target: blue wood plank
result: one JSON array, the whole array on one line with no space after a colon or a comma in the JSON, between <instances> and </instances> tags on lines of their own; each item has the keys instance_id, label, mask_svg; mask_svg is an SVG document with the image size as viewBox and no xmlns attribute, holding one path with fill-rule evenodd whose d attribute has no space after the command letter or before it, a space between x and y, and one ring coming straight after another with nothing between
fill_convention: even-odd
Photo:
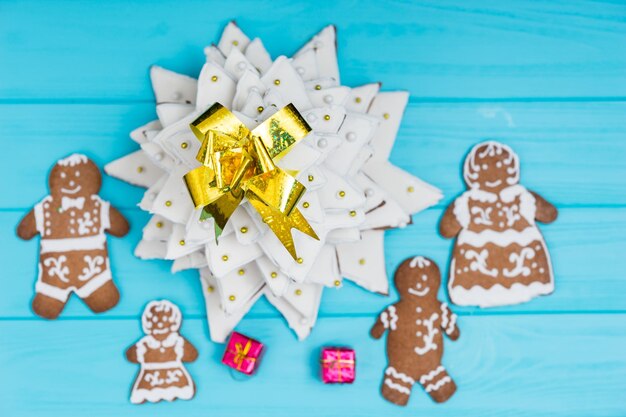
<instances>
[{"instance_id":1,"label":"blue wood plank","mask_svg":"<svg viewBox=\"0 0 626 417\"><path fill-rule=\"evenodd\" d=\"M407 109L391 159L394 163L443 190L446 204L465 188L461 179L461 162L472 145L487 138L496 138L510 145L519 153L522 163L522 182L559 206L592 205L626 205L626 113L626 102L598 103L487 103L458 103L412 104ZM8 162L0 165L0 176L13 180L0 182L0 208L27 208L46 194L46 175L54 161L73 152L85 152L102 165L139 147L127 137L129 132L154 118L154 105L146 104L100 105L0 105L0 136L5 147L5 157L19 162L20 176L11 175L17 166ZM134 207L141 197L142 190L106 177L102 194L121 207ZM22 190L18 195L13 189Z\"/></svg>"},{"instance_id":2,"label":"blue wood plank","mask_svg":"<svg viewBox=\"0 0 626 417\"><path fill-rule=\"evenodd\" d=\"M626 257L621 255L626 252L626 209L563 209L556 223L542 227L550 250L556 275L556 290L554 294L522 305L483 310L469 308L459 310L466 314L503 314L517 312L604 311L626 311ZM101 317L126 317L134 314L139 306L151 299L161 297L172 297L180 300L184 313L191 317L204 316L204 305L196 272L188 271L172 275L169 271L169 264L163 261L141 261L132 255L133 248L140 237L140 231L147 216L136 211L123 211L129 216L132 226L131 234L123 239L109 238L113 271L122 293L121 304ZM0 317L33 318L29 307L36 275L37 243L33 241L27 243L19 241L13 232L22 212L0 212L0 229L5 237L0 243L0 264L6 277L4 291L0 292ZM432 257L446 271L452 242L438 236L435 228L442 211L438 209L426 211L414 217L414 224L404 229L387 232L386 245L386 266L390 276L404 258L420 254ZM389 298L369 293L353 285L346 284L342 289L331 288L324 291L321 316L360 315L378 311L389 302ZM63 317L94 317L84 305L75 298L70 301ZM253 307L251 317L277 316L275 310L264 301Z\"/></svg>"},{"instance_id":3,"label":"blue wood plank","mask_svg":"<svg viewBox=\"0 0 626 417\"><path fill-rule=\"evenodd\" d=\"M226 23L233 17L250 36L261 38L273 56L291 53L326 24L335 23L339 31L339 55L344 81L349 85L382 80L389 89L407 89L417 98L495 97L626 97L626 5L620 1L506 2L447 0L428 0L417 2L340 2L321 0L314 5L288 0L251 0L231 2L225 7L199 0L186 1L183 8L177 1L131 1L87 2L31 0L0 4L0 98L26 100L151 100L151 94L146 79L148 66L157 63L195 76L202 64L202 47L216 41Z\"/></svg>"},{"instance_id":4,"label":"blue wood plank","mask_svg":"<svg viewBox=\"0 0 626 417\"><path fill-rule=\"evenodd\" d=\"M384 342L371 339L366 335L374 320L373 314L366 317L321 319L318 330L305 342L299 343L274 319L247 320L240 330L263 341L267 347L257 375L246 381L234 381L225 367L218 363L224 346L208 343L203 320L185 320L181 332L199 348L199 360L188 366L198 386L198 396L191 401L167 404L132 406L128 400L130 387L138 367L126 362L123 355L125 348L141 336L139 319L118 320L41 322L37 321L0 321L0 366L3 382L0 394L0 415L13 417L87 415L95 417L126 416L283 416L417 416L546 416L557 417L622 416L626 406L626 357L623 352L626 341L626 315L576 315L463 317L459 321L462 337L456 342L446 341L444 364L458 384L458 391L449 402L439 405L432 402L421 389L415 388L408 407L400 408L387 403L379 396L379 386L385 365ZM352 345L357 351L357 379L353 385L329 386L319 382L317 360L320 347L329 344Z\"/></svg>"}]
</instances>

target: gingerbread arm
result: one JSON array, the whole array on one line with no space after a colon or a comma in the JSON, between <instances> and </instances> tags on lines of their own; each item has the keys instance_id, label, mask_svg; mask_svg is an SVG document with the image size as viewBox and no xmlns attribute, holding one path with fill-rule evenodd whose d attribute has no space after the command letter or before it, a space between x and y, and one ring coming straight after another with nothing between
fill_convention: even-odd
<instances>
[{"instance_id":1,"label":"gingerbread arm","mask_svg":"<svg viewBox=\"0 0 626 417\"><path fill-rule=\"evenodd\" d=\"M112 235L117 237L121 237L125 236L128 232L130 227L127 220L117 209L110 205L109 213L110 221L110 226L107 230L108 233Z\"/></svg>"},{"instance_id":2,"label":"gingerbread arm","mask_svg":"<svg viewBox=\"0 0 626 417\"><path fill-rule=\"evenodd\" d=\"M557 208L538 194L536 192L530 191L535 199L536 205L536 210L535 217L537 221L544 223L550 223L556 220L558 215Z\"/></svg>"},{"instance_id":3,"label":"gingerbread arm","mask_svg":"<svg viewBox=\"0 0 626 417\"><path fill-rule=\"evenodd\" d=\"M17 235L22 239L27 240L31 239L38 234L38 229L37 231L34 209L31 209L22 219L18 225L17 230Z\"/></svg>"},{"instance_id":4,"label":"gingerbread arm","mask_svg":"<svg viewBox=\"0 0 626 417\"><path fill-rule=\"evenodd\" d=\"M395 323L397 322L398 318L395 305L391 305L381 312L377 318L376 322L370 331L370 335L374 338L377 339L381 338L386 330L390 328L395 330Z\"/></svg>"},{"instance_id":5,"label":"gingerbread arm","mask_svg":"<svg viewBox=\"0 0 626 417\"><path fill-rule=\"evenodd\" d=\"M376 339L380 339L383 335L386 330L381 318L381 315L386 313L387 312L383 312L377 318L376 322L372 328L371 327L370 334L371 336Z\"/></svg>"},{"instance_id":6,"label":"gingerbread arm","mask_svg":"<svg viewBox=\"0 0 626 417\"><path fill-rule=\"evenodd\" d=\"M183 338L184 342L184 348L182 360L184 362L192 362L196 360L198 356L198 352L194 345L185 338L181 336Z\"/></svg>"},{"instance_id":7,"label":"gingerbread arm","mask_svg":"<svg viewBox=\"0 0 626 417\"><path fill-rule=\"evenodd\" d=\"M440 307L442 320L441 321L441 328L446 335L452 340L454 341L458 339L460 335L460 331L457 325L457 315L451 311L446 303L441 303Z\"/></svg>"},{"instance_id":8,"label":"gingerbread arm","mask_svg":"<svg viewBox=\"0 0 626 417\"><path fill-rule=\"evenodd\" d=\"M137 356L137 346L138 345L134 344L127 349L126 353L126 357L129 362L134 363L139 363Z\"/></svg>"},{"instance_id":9,"label":"gingerbread arm","mask_svg":"<svg viewBox=\"0 0 626 417\"><path fill-rule=\"evenodd\" d=\"M452 202L446 209L439 224L439 231L442 236L446 238L453 238L461 231L462 227L458 222L454 213L455 202Z\"/></svg>"}]
</instances>

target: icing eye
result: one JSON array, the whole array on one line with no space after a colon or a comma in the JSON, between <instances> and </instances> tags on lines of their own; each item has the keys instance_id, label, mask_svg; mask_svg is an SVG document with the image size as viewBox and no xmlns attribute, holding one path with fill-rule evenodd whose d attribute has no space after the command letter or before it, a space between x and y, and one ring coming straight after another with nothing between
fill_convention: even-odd
<instances>
[{"instance_id":1,"label":"icing eye","mask_svg":"<svg viewBox=\"0 0 626 417\"><path fill-rule=\"evenodd\" d=\"M158 321L158 317L157 316L153 316L152 319L152 321L156 323Z\"/></svg>"},{"instance_id":2,"label":"icing eye","mask_svg":"<svg viewBox=\"0 0 626 417\"><path fill-rule=\"evenodd\" d=\"M61 172L60 177L64 179L65 177L66 179L66 174L65 172Z\"/></svg>"},{"instance_id":3,"label":"icing eye","mask_svg":"<svg viewBox=\"0 0 626 417\"><path fill-rule=\"evenodd\" d=\"M75 175L76 177L80 177L80 171L75 171Z\"/></svg>"},{"instance_id":4,"label":"icing eye","mask_svg":"<svg viewBox=\"0 0 626 417\"><path fill-rule=\"evenodd\" d=\"M423 281L427 281L427 275L422 275L422 279Z\"/></svg>"},{"instance_id":5,"label":"icing eye","mask_svg":"<svg viewBox=\"0 0 626 417\"><path fill-rule=\"evenodd\" d=\"M499 160L496 164L497 169L498 168L501 168L502 166L502 164Z\"/></svg>"},{"instance_id":6,"label":"icing eye","mask_svg":"<svg viewBox=\"0 0 626 417\"><path fill-rule=\"evenodd\" d=\"M488 169L488 165L487 164L483 164L482 167L483 170L487 170Z\"/></svg>"}]
</instances>

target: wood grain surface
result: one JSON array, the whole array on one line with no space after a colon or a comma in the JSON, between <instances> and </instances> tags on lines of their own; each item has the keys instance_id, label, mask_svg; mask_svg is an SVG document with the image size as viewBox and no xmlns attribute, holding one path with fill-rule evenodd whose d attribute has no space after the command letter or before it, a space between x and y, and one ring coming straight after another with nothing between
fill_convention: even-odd
<instances>
[{"instance_id":1,"label":"wood grain surface","mask_svg":"<svg viewBox=\"0 0 626 417\"><path fill-rule=\"evenodd\" d=\"M0 2L0 266L0 416L284 416L622 416L626 415L626 105L626 4L622 1L387 1L232 1L28 1ZM148 215L136 209L142 190L106 177L101 195L121 209L131 222L131 233L123 239L110 238L112 270L123 295L118 308L97 317L75 298L57 322L47 322L35 317L29 307L36 276L37 241L22 242L14 232L20 217L46 193L46 175L54 161L73 152L85 152L101 166L137 147L127 136L130 130L156 117L147 70L152 63L195 76L203 63L202 47L216 41L225 23L234 18L248 35L260 37L272 55L290 54L328 23L338 27L339 62L344 85L383 81L383 90L407 89L412 95L391 158L394 163L442 189L445 196L441 204L417 215L407 228L386 233L386 267L390 274L405 257L420 254L434 258L446 272L451 242L438 236L436 226L444 208L463 188L460 163L473 143L492 137L511 145L521 157L522 183L556 204L560 211L557 223L541 226L554 262L556 293L522 305L490 309L458 308L461 340L447 343L444 363L460 388L451 401L438 406L417 387L407 408L393 407L380 397L379 386L385 364L384 343L367 336L377 312L396 298L373 295L347 282L342 289L326 289L317 326L308 340L298 343L278 313L265 300L258 303L238 329L263 341L268 347L258 375L246 381L233 376L219 362L224 346L209 342L200 284L195 272L170 273L168 262L137 260L132 254ZM124 359L123 350L141 336L139 315L148 300L165 297L180 305L185 317L182 331L200 350L200 358L188 367L198 385L197 397L190 401L133 407L127 398L137 367ZM352 386L326 386L320 382L317 362L320 347L335 344L354 346L357 352L357 380Z\"/></svg>"}]
</instances>

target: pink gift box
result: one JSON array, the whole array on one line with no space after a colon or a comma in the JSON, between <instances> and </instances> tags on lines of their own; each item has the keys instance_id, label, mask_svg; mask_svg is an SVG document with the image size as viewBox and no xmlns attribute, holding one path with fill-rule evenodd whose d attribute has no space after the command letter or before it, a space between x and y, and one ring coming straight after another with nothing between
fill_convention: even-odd
<instances>
[{"instance_id":1,"label":"pink gift box","mask_svg":"<svg viewBox=\"0 0 626 417\"><path fill-rule=\"evenodd\" d=\"M355 378L356 355L354 349L339 347L326 347L322 349L321 359L322 371L322 378L324 383L352 383Z\"/></svg>"},{"instance_id":2,"label":"pink gift box","mask_svg":"<svg viewBox=\"0 0 626 417\"><path fill-rule=\"evenodd\" d=\"M258 341L236 332L232 332L222 359L222 363L238 371L248 375L251 375L255 370L258 365L264 345Z\"/></svg>"}]
</instances>

